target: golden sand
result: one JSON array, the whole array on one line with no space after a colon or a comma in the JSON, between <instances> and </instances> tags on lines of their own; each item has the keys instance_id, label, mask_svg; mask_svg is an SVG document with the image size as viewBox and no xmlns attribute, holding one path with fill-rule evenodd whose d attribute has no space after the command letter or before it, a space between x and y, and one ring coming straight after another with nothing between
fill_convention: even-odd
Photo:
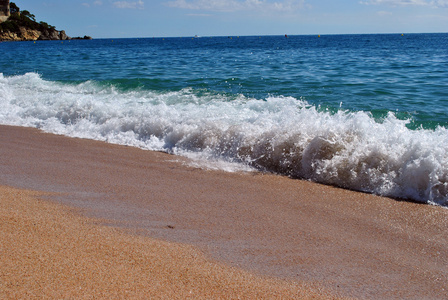
<instances>
[{"instance_id":1,"label":"golden sand","mask_svg":"<svg viewBox=\"0 0 448 300\"><path fill-rule=\"evenodd\" d=\"M293 298L307 299L311 298L330 299L329 295L312 287L279 280L261 278L246 272L217 263L208 261L201 252L189 246L129 235L115 229L96 224L94 220L79 216L67 207L40 200L40 193L0 186L1 199L0 204L0 298L5 299L54 298L52 299L98 298L187 299L232 299Z\"/></svg>"}]
</instances>

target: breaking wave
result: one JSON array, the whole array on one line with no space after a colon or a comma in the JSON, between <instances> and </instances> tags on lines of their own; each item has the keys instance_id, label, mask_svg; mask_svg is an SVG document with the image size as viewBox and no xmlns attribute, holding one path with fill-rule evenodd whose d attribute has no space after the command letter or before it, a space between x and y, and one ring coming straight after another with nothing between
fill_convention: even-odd
<instances>
[{"instance_id":1,"label":"breaking wave","mask_svg":"<svg viewBox=\"0 0 448 300\"><path fill-rule=\"evenodd\" d=\"M187 88L180 91L161 92L139 88L123 89L110 82L99 82L89 81L69 84L43 80L36 72L23 75L6 77L0 74L0 124L35 127L51 133L62 134L67 136L92 139L183 155L228 170L252 168L375 194L443 205L448 205L448 131L443 127L438 127L434 130L411 130L405 126L409 121L398 119L391 111L383 120L375 120L369 113L344 111L331 112L309 104L305 100L288 97L272 97L265 99L248 98L242 95L231 95Z\"/></svg>"}]
</instances>

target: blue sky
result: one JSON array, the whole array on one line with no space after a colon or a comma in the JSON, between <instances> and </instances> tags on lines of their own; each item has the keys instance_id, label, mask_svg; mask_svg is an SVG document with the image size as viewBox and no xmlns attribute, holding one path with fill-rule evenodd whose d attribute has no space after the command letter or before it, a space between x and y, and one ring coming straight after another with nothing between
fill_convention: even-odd
<instances>
[{"instance_id":1,"label":"blue sky","mask_svg":"<svg viewBox=\"0 0 448 300\"><path fill-rule=\"evenodd\" d=\"M65 30L69 36L78 36L89 35L95 38L150 37L210 36L247 35L343 34L362 33L401 33L448 32L448 0L345 0L341 1L329 0L16 0L15 3L22 9L28 10L36 16L37 21L44 21L55 26L59 30Z\"/></svg>"}]
</instances>

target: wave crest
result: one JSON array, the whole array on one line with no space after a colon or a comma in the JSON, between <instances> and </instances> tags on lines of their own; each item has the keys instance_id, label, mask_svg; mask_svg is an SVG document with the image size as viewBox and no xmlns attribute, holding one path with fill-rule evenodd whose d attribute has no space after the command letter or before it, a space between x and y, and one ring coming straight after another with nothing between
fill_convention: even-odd
<instances>
[{"instance_id":1,"label":"wave crest","mask_svg":"<svg viewBox=\"0 0 448 300\"><path fill-rule=\"evenodd\" d=\"M0 122L4 124L37 127L49 132L75 137L87 138L167 152L214 161L236 163L297 178L303 178L351 189L389 196L447 205L448 201L448 131L442 127L432 130L411 130L406 127L407 121L398 119L391 112L380 122L375 121L369 113L342 111L331 113L308 104L305 100L288 97L272 97L262 100L189 89L164 93L138 89L120 90L110 83L86 82L75 84L65 84L43 80L36 73L29 73L21 76L0 77L0 102L3 109L0 113Z\"/></svg>"}]
</instances>

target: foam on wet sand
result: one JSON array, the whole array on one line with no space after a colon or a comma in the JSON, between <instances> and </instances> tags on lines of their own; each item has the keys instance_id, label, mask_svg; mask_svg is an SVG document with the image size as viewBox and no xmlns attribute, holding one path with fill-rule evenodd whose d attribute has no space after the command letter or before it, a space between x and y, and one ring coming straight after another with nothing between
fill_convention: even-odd
<instances>
[{"instance_id":1,"label":"foam on wet sand","mask_svg":"<svg viewBox=\"0 0 448 300\"><path fill-rule=\"evenodd\" d=\"M34 129L0 126L0 184L16 188L1 187L2 248L1 286L5 297L45 296L54 297L122 296L184 298L191 294L197 298L268 297L302 298L306 296L321 298L342 295L364 298L440 298L446 295L444 280L448 274L448 235L446 229L448 211L444 208L399 201L272 175L256 173L229 173L199 169L186 165L184 159L162 153L42 133ZM24 192L15 188L39 190L46 193Z\"/></svg>"}]
</instances>

